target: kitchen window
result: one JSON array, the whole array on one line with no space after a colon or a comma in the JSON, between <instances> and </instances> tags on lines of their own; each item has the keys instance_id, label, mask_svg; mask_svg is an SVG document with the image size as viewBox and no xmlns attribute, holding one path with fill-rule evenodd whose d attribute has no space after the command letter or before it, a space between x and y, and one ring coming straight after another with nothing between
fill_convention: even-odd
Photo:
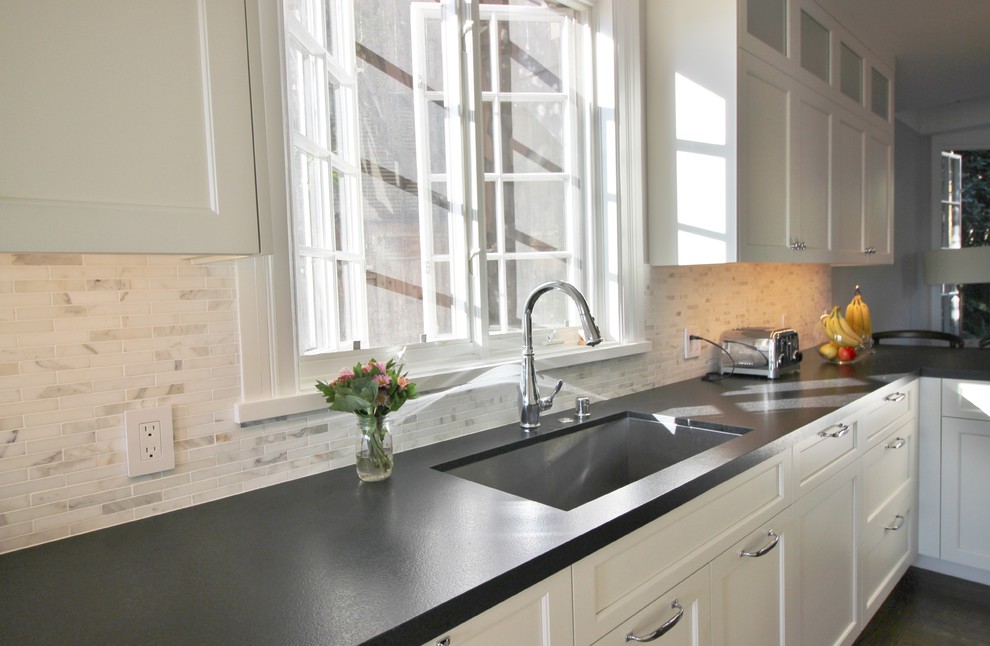
<instances>
[{"instance_id":1,"label":"kitchen window","mask_svg":"<svg viewBox=\"0 0 990 646\"><path fill-rule=\"evenodd\" d=\"M941 247L946 248L990 247L990 150L961 148L941 151L939 198L941 221ZM990 283L971 283L963 285L948 284L942 285L940 297L943 330L968 337L986 338L990 333Z\"/></svg>"},{"instance_id":2,"label":"kitchen window","mask_svg":"<svg viewBox=\"0 0 990 646\"><path fill-rule=\"evenodd\" d=\"M274 257L238 272L247 289L258 294L257 304L241 314L246 346L257 332L259 351L245 351L245 400L293 396L359 358L401 355L416 378L429 384L429 374L476 375L479 368L518 360L522 307L528 292L547 279L567 280L583 291L610 343L601 349L580 348L580 326L570 300L548 293L534 313L546 356L575 354L560 365L641 351L640 295L642 254L637 211L638 144L619 154L619 137L635 140L638 60L620 69L612 36L617 16L632 30L638 18L614 11L610 2L508 0L502 3L318 0L284 0L282 11L286 188L290 224L287 235L273 229ZM617 83L630 87L630 101L617 102ZM620 204L621 183L630 184L628 204ZM630 124L618 125L623 109L629 113ZM254 378L252 366L263 370L265 377Z\"/></svg>"}]
</instances>

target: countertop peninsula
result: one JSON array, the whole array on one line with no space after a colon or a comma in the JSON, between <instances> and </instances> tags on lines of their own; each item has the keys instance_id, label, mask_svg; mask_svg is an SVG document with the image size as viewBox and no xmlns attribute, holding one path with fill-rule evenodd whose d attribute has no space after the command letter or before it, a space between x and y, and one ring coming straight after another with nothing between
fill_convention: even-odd
<instances>
[{"instance_id":1,"label":"countertop peninsula","mask_svg":"<svg viewBox=\"0 0 990 646\"><path fill-rule=\"evenodd\" d=\"M753 430L700 455L570 511L563 511L479 485L432 468L436 465L524 439L517 425L506 426L397 454L394 476L384 483L360 484L351 466L0 556L0 644L180 644L420 644L554 573L799 441L803 429L880 388L895 388L918 376L990 380L990 350L883 347L854 365L826 364L810 349L798 373L776 380L735 376L712 382L695 379L592 404L593 417L626 410L694 418ZM544 434L562 427L563 405L544 414Z\"/></svg>"}]
</instances>

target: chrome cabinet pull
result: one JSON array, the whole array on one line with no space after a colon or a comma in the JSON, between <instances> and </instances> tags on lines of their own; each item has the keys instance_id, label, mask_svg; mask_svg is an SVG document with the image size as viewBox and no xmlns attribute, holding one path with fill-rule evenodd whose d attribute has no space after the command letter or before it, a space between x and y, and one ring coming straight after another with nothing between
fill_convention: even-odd
<instances>
[{"instance_id":1,"label":"chrome cabinet pull","mask_svg":"<svg viewBox=\"0 0 990 646\"><path fill-rule=\"evenodd\" d=\"M895 517L895 521L892 526L888 526L883 529L886 531L896 531L900 530L903 526L906 520L904 516L898 514Z\"/></svg>"},{"instance_id":2,"label":"chrome cabinet pull","mask_svg":"<svg viewBox=\"0 0 990 646\"><path fill-rule=\"evenodd\" d=\"M773 539L766 545L755 552L743 551L739 552L741 557L749 557L758 558L765 555L776 547L781 537L771 529L766 534Z\"/></svg>"},{"instance_id":3,"label":"chrome cabinet pull","mask_svg":"<svg viewBox=\"0 0 990 646\"><path fill-rule=\"evenodd\" d=\"M435 642L435 646L450 646L451 642L451 640L449 636L447 636Z\"/></svg>"},{"instance_id":4,"label":"chrome cabinet pull","mask_svg":"<svg viewBox=\"0 0 990 646\"><path fill-rule=\"evenodd\" d=\"M906 445L906 439L900 437L896 437L894 441L895 442L885 445L885 449L899 449Z\"/></svg>"},{"instance_id":5,"label":"chrome cabinet pull","mask_svg":"<svg viewBox=\"0 0 990 646\"><path fill-rule=\"evenodd\" d=\"M684 609L675 598L670 607L678 611L675 616L664 623L653 632L642 636L638 636L633 633L626 634L625 642L651 642L662 636L678 624L684 613Z\"/></svg>"},{"instance_id":6,"label":"chrome cabinet pull","mask_svg":"<svg viewBox=\"0 0 990 646\"><path fill-rule=\"evenodd\" d=\"M829 428L837 428L838 430L831 432L827 430L820 431L818 435L824 438L828 437L833 438L840 438L844 436L849 432L850 426L840 423Z\"/></svg>"},{"instance_id":7,"label":"chrome cabinet pull","mask_svg":"<svg viewBox=\"0 0 990 646\"><path fill-rule=\"evenodd\" d=\"M892 394L885 397L884 400L885 401L893 403L899 402L905 398L905 393L898 392Z\"/></svg>"}]
</instances>

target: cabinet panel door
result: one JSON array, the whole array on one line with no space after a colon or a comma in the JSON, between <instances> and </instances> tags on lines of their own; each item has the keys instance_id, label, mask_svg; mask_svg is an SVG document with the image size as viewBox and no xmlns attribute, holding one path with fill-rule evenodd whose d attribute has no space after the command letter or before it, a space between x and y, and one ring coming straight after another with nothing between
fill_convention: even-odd
<instances>
[{"instance_id":1,"label":"cabinet panel door","mask_svg":"<svg viewBox=\"0 0 990 646\"><path fill-rule=\"evenodd\" d=\"M784 562L790 552L791 530L789 524L790 510L786 510L718 557L711 563L712 589L712 644L745 646L756 644L767 646L784 643L786 588L785 575L790 571L790 565Z\"/></svg>"},{"instance_id":2,"label":"cabinet panel door","mask_svg":"<svg viewBox=\"0 0 990 646\"><path fill-rule=\"evenodd\" d=\"M794 592L787 597L792 603L788 610L788 641L806 646L831 645L842 643L857 632L859 621L857 542L857 510L860 465L857 461L800 499L794 506L795 516L796 579Z\"/></svg>"},{"instance_id":3,"label":"cabinet panel door","mask_svg":"<svg viewBox=\"0 0 990 646\"><path fill-rule=\"evenodd\" d=\"M742 242L748 255L744 260L788 260L796 262L801 260L799 253L789 251L789 245L800 241L790 229L788 195L790 152L790 119L793 81L782 72L744 52L740 52L740 91L738 109L739 162L738 210Z\"/></svg>"},{"instance_id":4,"label":"cabinet panel door","mask_svg":"<svg viewBox=\"0 0 990 646\"><path fill-rule=\"evenodd\" d=\"M987 474L990 469L990 422L943 417L942 426L942 490L941 513L941 557L950 561L983 569L990 570L990 516L987 502L990 497L990 479Z\"/></svg>"},{"instance_id":5,"label":"cabinet panel door","mask_svg":"<svg viewBox=\"0 0 990 646\"><path fill-rule=\"evenodd\" d=\"M891 221L893 197L893 150L892 141L888 135L875 128L870 128L866 141L864 190L865 246L872 262L889 258L891 251Z\"/></svg>"},{"instance_id":6,"label":"cabinet panel door","mask_svg":"<svg viewBox=\"0 0 990 646\"><path fill-rule=\"evenodd\" d=\"M864 126L857 120L853 119L844 111L837 112L835 146L833 170L833 249L838 252L847 252L862 260L863 245L864 181L864 152L866 135Z\"/></svg>"},{"instance_id":7,"label":"cabinet panel door","mask_svg":"<svg viewBox=\"0 0 990 646\"><path fill-rule=\"evenodd\" d=\"M0 251L74 251L215 253L258 253L259 247L245 1L241 0L171 0L167 2L115 0L93 3L52 0L9 0L0 4L0 115L0 229L4 230Z\"/></svg>"},{"instance_id":8,"label":"cabinet panel door","mask_svg":"<svg viewBox=\"0 0 990 646\"><path fill-rule=\"evenodd\" d=\"M794 136L795 144L794 182L795 204L794 211L796 220L794 228L798 237L806 244L808 249L827 251L830 247L830 193L832 126L833 120L831 105L815 93L803 88L795 97L795 112Z\"/></svg>"}]
</instances>

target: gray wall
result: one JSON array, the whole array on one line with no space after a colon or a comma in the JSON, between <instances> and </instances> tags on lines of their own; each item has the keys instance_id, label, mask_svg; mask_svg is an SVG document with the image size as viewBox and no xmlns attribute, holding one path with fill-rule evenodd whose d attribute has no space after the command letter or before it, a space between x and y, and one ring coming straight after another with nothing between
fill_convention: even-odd
<instances>
[{"instance_id":1,"label":"gray wall","mask_svg":"<svg viewBox=\"0 0 990 646\"><path fill-rule=\"evenodd\" d=\"M921 135L900 121L895 121L895 136L894 261L892 265L853 267L833 267L832 272L832 291L834 303L844 307L852 297L856 283L861 285L863 295L871 310L874 330L883 330L913 328L931 328L933 288L922 283L922 252L931 247L932 220L938 215L931 213L931 137Z\"/></svg>"}]
</instances>

